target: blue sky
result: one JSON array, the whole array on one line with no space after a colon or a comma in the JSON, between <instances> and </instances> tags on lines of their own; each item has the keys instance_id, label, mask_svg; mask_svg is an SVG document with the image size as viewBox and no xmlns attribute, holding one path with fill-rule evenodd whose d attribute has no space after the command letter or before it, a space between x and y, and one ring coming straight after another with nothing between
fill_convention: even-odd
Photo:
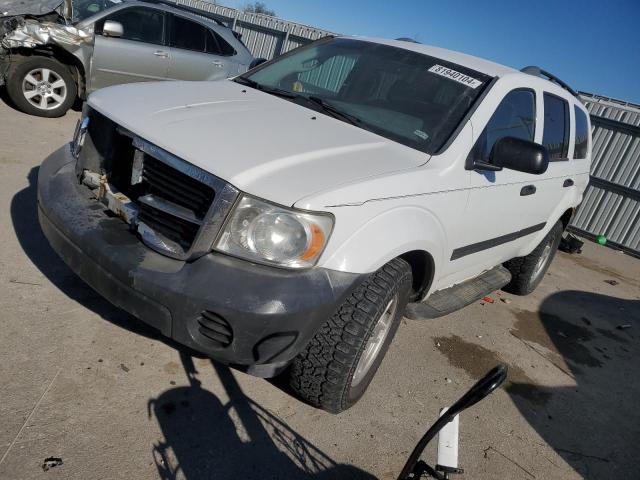
<instances>
[{"instance_id":1,"label":"blue sky","mask_svg":"<svg viewBox=\"0 0 640 480\"><path fill-rule=\"evenodd\" d=\"M395 38L405 36L416 38L420 42L469 53L518 68L528 65L538 65L555 74L576 89L640 103L640 0L532 0L526 1L440 0L372 1L322 0L316 1L264 0L267 6L275 10L279 17L341 33ZM245 0L222 0L218 2L236 8L245 4Z\"/></svg>"}]
</instances>

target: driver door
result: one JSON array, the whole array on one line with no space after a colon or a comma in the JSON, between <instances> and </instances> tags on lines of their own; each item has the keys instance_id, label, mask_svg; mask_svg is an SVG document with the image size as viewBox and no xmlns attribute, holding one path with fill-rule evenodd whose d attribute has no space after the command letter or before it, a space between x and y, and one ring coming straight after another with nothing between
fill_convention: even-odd
<instances>
[{"instance_id":1,"label":"driver door","mask_svg":"<svg viewBox=\"0 0 640 480\"><path fill-rule=\"evenodd\" d=\"M132 7L119 10L110 15L96 24L95 43L91 66L91 72L89 90L93 91L111 85L135 82L163 80L167 80L170 61L170 51L166 44L166 15L163 11L144 7ZM107 37L102 34L104 23L108 19L122 24L124 34L119 38Z\"/></svg>"},{"instance_id":2,"label":"driver door","mask_svg":"<svg viewBox=\"0 0 640 480\"><path fill-rule=\"evenodd\" d=\"M537 185L543 176L506 169L499 171L471 171L469 201L463 214L464 234L457 237L450 255L450 269L460 273L457 282L472 277L509 259L516 257L524 243L545 226L536 214L540 208L540 195L535 195ZM520 88L511 91L504 96L479 136L470 154L470 158L488 161L494 144L503 137L513 137L534 141L536 130L536 91Z\"/></svg>"}]
</instances>

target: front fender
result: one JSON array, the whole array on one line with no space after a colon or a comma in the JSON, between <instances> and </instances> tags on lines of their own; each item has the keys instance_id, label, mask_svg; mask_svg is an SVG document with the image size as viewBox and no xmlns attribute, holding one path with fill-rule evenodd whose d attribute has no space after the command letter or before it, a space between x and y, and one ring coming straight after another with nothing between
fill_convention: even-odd
<instances>
[{"instance_id":1,"label":"front fender","mask_svg":"<svg viewBox=\"0 0 640 480\"><path fill-rule=\"evenodd\" d=\"M325 252L326 259L321 263L324 268L357 273L372 273L391 260L405 253L416 250L428 252L432 256L436 272L440 270L444 256L443 246L447 244L445 232L439 220L427 209L415 206L398 206L381 213L377 213L353 232L345 237L331 252ZM340 207L348 209L361 209L362 207ZM335 213L339 222L341 216L339 211Z\"/></svg>"}]
</instances>

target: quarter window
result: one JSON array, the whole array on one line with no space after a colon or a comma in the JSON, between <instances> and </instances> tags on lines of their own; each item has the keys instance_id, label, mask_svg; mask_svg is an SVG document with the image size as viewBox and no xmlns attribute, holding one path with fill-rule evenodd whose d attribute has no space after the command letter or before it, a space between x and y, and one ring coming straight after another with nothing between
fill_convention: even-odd
<instances>
[{"instance_id":1,"label":"quarter window","mask_svg":"<svg viewBox=\"0 0 640 480\"><path fill-rule=\"evenodd\" d=\"M201 52L205 52L206 48L206 43L208 30L203 26L197 23L175 16L173 18L171 33L171 46L176 48Z\"/></svg>"},{"instance_id":2,"label":"quarter window","mask_svg":"<svg viewBox=\"0 0 640 480\"><path fill-rule=\"evenodd\" d=\"M550 160L563 160L568 158L569 138L569 110L568 103L564 100L557 96L546 93L544 95L544 119L543 144L548 150Z\"/></svg>"},{"instance_id":3,"label":"quarter window","mask_svg":"<svg viewBox=\"0 0 640 480\"><path fill-rule=\"evenodd\" d=\"M530 90L520 89L508 93L499 105L476 143L474 158L489 162L493 147L498 140L505 137L514 137L530 141L534 141L535 125L535 93Z\"/></svg>"},{"instance_id":4,"label":"quarter window","mask_svg":"<svg viewBox=\"0 0 640 480\"><path fill-rule=\"evenodd\" d=\"M585 159L587 155L588 145L589 130L587 116L581 109L574 105L575 119L575 138L574 159Z\"/></svg>"},{"instance_id":5,"label":"quarter window","mask_svg":"<svg viewBox=\"0 0 640 480\"><path fill-rule=\"evenodd\" d=\"M164 12L146 8L127 8L119 11L108 17L108 20L118 22L122 24L124 33L122 39L160 45L164 43Z\"/></svg>"}]
</instances>

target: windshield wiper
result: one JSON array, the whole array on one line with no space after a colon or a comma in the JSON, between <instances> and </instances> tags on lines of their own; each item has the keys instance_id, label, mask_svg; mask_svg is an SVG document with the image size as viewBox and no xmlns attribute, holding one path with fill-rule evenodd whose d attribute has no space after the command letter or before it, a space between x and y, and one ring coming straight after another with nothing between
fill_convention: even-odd
<instances>
[{"instance_id":1,"label":"windshield wiper","mask_svg":"<svg viewBox=\"0 0 640 480\"><path fill-rule=\"evenodd\" d=\"M251 79L243 77L238 77L234 79L235 82L267 93L286 98L296 98L299 96L298 94L274 87L267 86L259 83Z\"/></svg>"},{"instance_id":2,"label":"windshield wiper","mask_svg":"<svg viewBox=\"0 0 640 480\"><path fill-rule=\"evenodd\" d=\"M353 125L362 126L363 122L362 120L355 116L347 113L338 108L332 104L326 101L319 97L314 96L304 97L316 105L320 106L323 111L327 112L336 118L341 119Z\"/></svg>"}]
</instances>

